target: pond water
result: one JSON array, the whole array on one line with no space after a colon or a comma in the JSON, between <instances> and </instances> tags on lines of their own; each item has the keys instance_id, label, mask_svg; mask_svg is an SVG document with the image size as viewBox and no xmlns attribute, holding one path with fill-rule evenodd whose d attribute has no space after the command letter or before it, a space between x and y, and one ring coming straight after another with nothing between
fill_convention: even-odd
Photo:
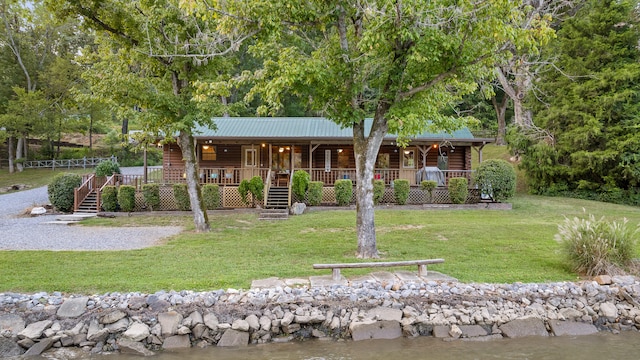
<instances>
[{"instance_id":1,"label":"pond water","mask_svg":"<svg viewBox=\"0 0 640 360\"><path fill-rule=\"evenodd\" d=\"M202 360L206 359L227 360L253 359L276 360L346 360L350 359L383 360L452 359L460 360L481 359L543 359L547 360L562 359L598 360L605 359L636 359L640 353L640 332L630 331L619 334L603 333L594 335L573 337L536 337L517 339L504 339L481 342L475 341L446 341L430 337L406 338L391 340L348 341L314 340L281 344L252 345L244 348L223 348L211 347L204 349L193 349L182 351L161 353L152 358L159 360ZM91 358L110 360L141 359L137 356L121 355L108 355ZM65 356L60 354L52 358L64 360L78 357ZM91 357L80 357L87 360Z\"/></svg>"}]
</instances>

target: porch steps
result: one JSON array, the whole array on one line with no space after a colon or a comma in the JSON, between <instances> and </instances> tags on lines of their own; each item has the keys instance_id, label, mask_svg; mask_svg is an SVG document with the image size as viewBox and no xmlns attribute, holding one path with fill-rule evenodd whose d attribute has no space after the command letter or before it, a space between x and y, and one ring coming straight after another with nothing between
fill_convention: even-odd
<instances>
[{"instance_id":1,"label":"porch steps","mask_svg":"<svg viewBox=\"0 0 640 360\"><path fill-rule=\"evenodd\" d=\"M288 209L289 193L288 187L271 187L267 195L267 199L266 208L269 209Z\"/></svg>"},{"instance_id":2,"label":"porch steps","mask_svg":"<svg viewBox=\"0 0 640 360\"><path fill-rule=\"evenodd\" d=\"M287 209L264 209L260 214L259 216L259 220L284 220L288 219L289 214Z\"/></svg>"},{"instance_id":3,"label":"porch steps","mask_svg":"<svg viewBox=\"0 0 640 360\"><path fill-rule=\"evenodd\" d=\"M81 203L76 211L76 213L97 213L97 194L95 191L91 191L88 195L85 200Z\"/></svg>"}]
</instances>

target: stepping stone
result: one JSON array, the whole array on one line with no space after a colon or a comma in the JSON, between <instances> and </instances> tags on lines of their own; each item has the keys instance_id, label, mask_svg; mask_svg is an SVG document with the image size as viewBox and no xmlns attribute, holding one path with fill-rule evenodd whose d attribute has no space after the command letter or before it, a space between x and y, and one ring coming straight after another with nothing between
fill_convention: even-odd
<instances>
[{"instance_id":1,"label":"stepping stone","mask_svg":"<svg viewBox=\"0 0 640 360\"><path fill-rule=\"evenodd\" d=\"M419 277L416 273L409 271L395 271L395 276L403 282L423 282L423 279Z\"/></svg>"},{"instance_id":2,"label":"stepping stone","mask_svg":"<svg viewBox=\"0 0 640 360\"><path fill-rule=\"evenodd\" d=\"M265 279L253 280L251 284L251 288L268 288L283 287L285 286L285 282L276 277L272 277Z\"/></svg>"},{"instance_id":3,"label":"stepping stone","mask_svg":"<svg viewBox=\"0 0 640 360\"><path fill-rule=\"evenodd\" d=\"M348 285L347 279L342 276L340 280L333 280L332 275L325 275L323 276L311 276L310 279L311 287L329 287L339 285L344 286Z\"/></svg>"}]
</instances>

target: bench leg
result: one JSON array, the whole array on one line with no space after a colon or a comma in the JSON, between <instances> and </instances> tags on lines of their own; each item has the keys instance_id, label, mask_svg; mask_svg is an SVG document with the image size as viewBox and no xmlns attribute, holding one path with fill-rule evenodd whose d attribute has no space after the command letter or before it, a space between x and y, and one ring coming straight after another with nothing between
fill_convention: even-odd
<instances>
[{"instance_id":1,"label":"bench leg","mask_svg":"<svg viewBox=\"0 0 640 360\"><path fill-rule=\"evenodd\" d=\"M418 265L418 275L421 276L427 276L427 266L425 265Z\"/></svg>"},{"instance_id":2,"label":"bench leg","mask_svg":"<svg viewBox=\"0 0 640 360\"><path fill-rule=\"evenodd\" d=\"M341 280L341 275L340 268L336 268L332 269L332 278L334 281L338 281Z\"/></svg>"}]
</instances>

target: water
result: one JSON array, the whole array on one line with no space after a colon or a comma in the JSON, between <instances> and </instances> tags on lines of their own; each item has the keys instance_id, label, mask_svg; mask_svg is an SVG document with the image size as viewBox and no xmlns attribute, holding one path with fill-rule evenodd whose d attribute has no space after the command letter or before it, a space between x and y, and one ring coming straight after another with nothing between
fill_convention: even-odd
<instances>
[{"instance_id":1,"label":"water","mask_svg":"<svg viewBox=\"0 0 640 360\"><path fill-rule=\"evenodd\" d=\"M243 348L220 348L214 347L173 352L163 352L152 358L158 360L241 360L250 359L273 360L349 360L353 359L380 360L454 359L459 360L484 359L543 359L547 360L562 359L600 360L605 359L636 359L640 353L640 333L628 331L617 335L606 333L575 337L533 337L529 338L492 340L483 342L473 341L445 341L431 337L407 338L392 340L375 340L354 342L350 341L313 340L280 344L253 345ZM140 357L125 355L110 355L93 357L106 360L125 360L140 359ZM57 355L54 359L69 359L77 357Z\"/></svg>"}]
</instances>

